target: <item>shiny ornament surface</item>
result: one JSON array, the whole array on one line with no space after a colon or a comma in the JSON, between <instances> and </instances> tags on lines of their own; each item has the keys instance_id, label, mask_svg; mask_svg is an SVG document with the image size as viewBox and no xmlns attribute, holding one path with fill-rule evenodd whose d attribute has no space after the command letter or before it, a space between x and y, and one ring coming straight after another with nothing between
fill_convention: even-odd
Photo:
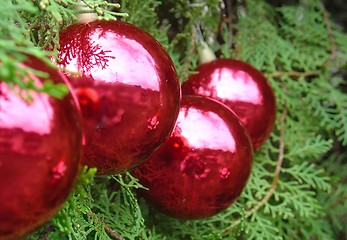
<instances>
[{"instance_id":1,"label":"shiny ornament surface","mask_svg":"<svg viewBox=\"0 0 347 240\"><path fill-rule=\"evenodd\" d=\"M78 173L82 148L82 132L81 117L75 101L70 93L61 100L51 97L46 94L31 91L32 102L28 103L19 98L17 94L13 93L5 83L0 80L0 239L16 239L32 231L45 222L55 213L67 198L72 188ZM30 57L23 67L27 66L48 73L51 80L56 83L67 83L64 75L48 67L40 60ZM42 85L42 80L36 76L31 76L37 86Z\"/></svg>"},{"instance_id":2,"label":"shiny ornament surface","mask_svg":"<svg viewBox=\"0 0 347 240\"><path fill-rule=\"evenodd\" d=\"M146 200L160 211L170 216L182 219L197 219L209 217L227 208L240 196L250 174L252 163L252 147L248 133L234 113L230 109L216 101L201 96L183 96L178 119L173 132L162 147L154 154L152 158L134 171L135 176L139 178L140 183L150 189L139 192Z\"/></svg>"},{"instance_id":3,"label":"shiny ornament surface","mask_svg":"<svg viewBox=\"0 0 347 240\"><path fill-rule=\"evenodd\" d=\"M195 94L210 97L223 103L233 110L237 115L245 126L251 138L254 149L258 149L268 138L272 130L276 116L276 103L273 91L263 74L252 66L247 63L241 61L230 59L218 59L201 65L195 70L199 73L191 75L187 81L182 86L182 93L188 95Z\"/></svg>"},{"instance_id":4,"label":"shiny ornament surface","mask_svg":"<svg viewBox=\"0 0 347 240\"><path fill-rule=\"evenodd\" d=\"M128 170L137 166L150 157L153 152L161 145L172 130L179 111L180 89L177 74L172 61L161 45L152 37L141 29L127 23L119 21L96 21L86 24L79 24L71 25L60 33L60 66L71 72L78 72L79 76L71 74L68 77L78 97L82 109L86 139L83 163L93 167L97 167L100 174L109 174Z\"/></svg>"}]
</instances>

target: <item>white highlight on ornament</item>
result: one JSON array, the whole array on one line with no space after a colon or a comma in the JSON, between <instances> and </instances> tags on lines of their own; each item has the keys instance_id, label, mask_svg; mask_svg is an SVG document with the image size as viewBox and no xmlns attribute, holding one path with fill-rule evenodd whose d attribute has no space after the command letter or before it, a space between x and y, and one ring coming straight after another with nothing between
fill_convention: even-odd
<instances>
[{"instance_id":1,"label":"white highlight on ornament","mask_svg":"<svg viewBox=\"0 0 347 240\"><path fill-rule=\"evenodd\" d=\"M182 131L181 135L189 141L189 145L196 148L203 148L223 151L227 151L234 152L236 148L236 144L235 140L231 134L230 130L226 124L216 113L210 112L203 112L198 109L188 108L185 114L180 113L177 120L177 125ZM207 131L200 131L204 129ZM189 120L185 120L186 117ZM229 139L226 141L224 140Z\"/></svg>"},{"instance_id":2,"label":"white highlight on ornament","mask_svg":"<svg viewBox=\"0 0 347 240\"><path fill-rule=\"evenodd\" d=\"M247 72L243 71L239 71L231 72L227 69L220 68L222 69L217 69L212 73L211 77L212 79L210 87L212 89L216 89L216 90L211 97L218 97L224 99L229 99L232 101L242 101L249 102L255 104L262 104L263 98L256 83L254 82L252 78ZM214 96L217 92L218 96Z\"/></svg>"},{"instance_id":3,"label":"white highlight on ornament","mask_svg":"<svg viewBox=\"0 0 347 240\"><path fill-rule=\"evenodd\" d=\"M0 97L0 126L3 128L9 128L7 129L17 128L23 131L28 132L33 132L44 135L45 134L49 134L51 130L51 124L53 120L53 110L49 102L49 96L43 93L39 94L33 91L30 92L33 99L31 103L27 103L14 93L11 93L11 90L7 87L5 83L1 83L0 88L5 93L10 93ZM35 113L33 116L33 112Z\"/></svg>"}]
</instances>

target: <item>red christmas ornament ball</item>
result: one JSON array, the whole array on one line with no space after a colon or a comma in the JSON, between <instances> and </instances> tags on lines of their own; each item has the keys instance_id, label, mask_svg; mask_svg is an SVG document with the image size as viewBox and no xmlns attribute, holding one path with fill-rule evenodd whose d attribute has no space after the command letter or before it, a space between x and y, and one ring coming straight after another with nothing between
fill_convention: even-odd
<instances>
[{"instance_id":1,"label":"red christmas ornament ball","mask_svg":"<svg viewBox=\"0 0 347 240\"><path fill-rule=\"evenodd\" d=\"M82 109L86 139L83 163L93 167L97 167L100 174L110 174L128 170L137 166L149 158L156 149L160 147L172 130L174 126L178 113L181 94L177 74L173 63L166 51L152 36L135 26L121 21L102 21L97 20L85 24L79 23L69 26L61 32L60 39L59 64L71 72L79 72L79 77L70 73L68 77L77 95Z\"/></svg>"},{"instance_id":2,"label":"red christmas ornament ball","mask_svg":"<svg viewBox=\"0 0 347 240\"><path fill-rule=\"evenodd\" d=\"M82 147L82 129L80 113L75 101L70 93L60 100L44 93L30 92L32 99L30 103L24 101L15 93L11 90L5 82L0 80L0 214L0 239L17 239L34 230L49 219L60 207L66 199L71 191L78 173ZM29 56L27 61L23 63L23 67L30 67L48 74L48 78L55 83L66 83L64 75L49 67L39 60ZM37 86L42 86L44 79L33 75L31 77Z\"/></svg>"},{"instance_id":3,"label":"red christmas ornament ball","mask_svg":"<svg viewBox=\"0 0 347 240\"><path fill-rule=\"evenodd\" d=\"M182 84L182 93L185 95L195 94L210 97L223 103L235 112L245 126L251 138L254 149L258 149L268 138L272 130L275 121L276 109L276 103L273 91L267 80L262 73L249 64L245 62L232 59L217 59L210 62L202 64L196 69L197 73L190 76L188 80Z\"/></svg>"},{"instance_id":4,"label":"red christmas ornament ball","mask_svg":"<svg viewBox=\"0 0 347 240\"><path fill-rule=\"evenodd\" d=\"M227 208L240 196L250 174L252 163L252 147L249 136L242 124L233 112L225 106L214 100L199 96L183 96L179 115L174 130L163 146L146 162L133 172L139 178L139 182L150 190L141 190L140 194L154 207L167 215L181 219L199 219L209 217Z\"/></svg>"}]
</instances>

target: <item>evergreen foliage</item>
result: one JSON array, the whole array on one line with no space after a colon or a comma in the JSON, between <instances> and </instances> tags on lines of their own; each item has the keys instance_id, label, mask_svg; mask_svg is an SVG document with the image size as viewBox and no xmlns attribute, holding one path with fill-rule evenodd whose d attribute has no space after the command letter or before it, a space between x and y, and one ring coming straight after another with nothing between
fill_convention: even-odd
<instances>
[{"instance_id":1,"label":"evergreen foliage","mask_svg":"<svg viewBox=\"0 0 347 240\"><path fill-rule=\"evenodd\" d=\"M255 153L252 173L247 185L239 200L226 210L206 220L182 221L168 217L158 212L137 196L136 190L142 187L130 173L107 176L97 176L94 169L84 168L74 192L63 208L51 221L31 235L27 239L174 239L202 239L206 240L229 239L342 239L347 237L347 155L343 152L347 145L347 94L342 90L346 83L343 72L347 65L347 35L331 18L321 1L313 0L301 0L294 4L274 6L263 0L238 0L231 6L228 1L212 0L170 0L166 1L152 0L124 0L120 1L82 0L88 6L102 18L128 21L151 33L167 50L175 63L181 82L184 82L198 64L197 50L203 38L220 58L232 57L248 62L264 73L274 89L277 101L277 114L276 125L269 140ZM50 93L59 90L59 86L50 85L45 89L38 89L29 82L24 84L21 79L32 70L18 67L27 54L32 54L49 63L48 57L56 55L60 30L74 21L76 14L84 10L78 10L79 1L70 0L4 0L0 9L0 78L10 84L18 84L23 90L34 89Z\"/></svg>"}]
</instances>

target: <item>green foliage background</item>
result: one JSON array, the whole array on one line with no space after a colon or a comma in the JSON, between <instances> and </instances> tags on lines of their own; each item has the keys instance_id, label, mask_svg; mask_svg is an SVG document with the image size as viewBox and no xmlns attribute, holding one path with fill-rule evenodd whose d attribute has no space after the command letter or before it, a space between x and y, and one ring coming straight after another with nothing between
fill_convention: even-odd
<instances>
[{"instance_id":1,"label":"green foliage background","mask_svg":"<svg viewBox=\"0 0 347 240\"><path fill-rule=\"evenodd\" d=\"M313 0L292 1L288 4L272 5L264 0L238 0L229 6L229 1L213 0L168 0L164 1L148 0L97 1L83 0L87 5L102 18L128 21L151 33L168 50L183 83L198 64L199 35L194 31L199 25L206 41L218 57L239 59L250 63L266 75L275 92L278 109L276 123L270 138L255 155L252 173L246 188L238 201L225 211L211 218L195 221L180 221L161 214L136 195L136 189L143 187L128 173L111 176L95 176L95 169L84 169L74 192L63 208L51 221L31 235L27 239L186 239L272 239L347 239L347 154L347 94L342 90L346 88L347 48L347 35L333 20L321 1ZM4 0L0 9L0 78L11 84L19 84L23 89L36 88L22 82L21 77L31 70L25 69L18 73L18 65L26 53L34 54L49 63L47 56L56 53L57 44L50 46L51 42L57 43L60 30L73 22L78 11L73 6L80 4L73 0ZM65 92L58 87L49 85L44 89L38 89L59 96ZM52 52L42 51L50 48Z\"/></svg>"}]
</instances>

